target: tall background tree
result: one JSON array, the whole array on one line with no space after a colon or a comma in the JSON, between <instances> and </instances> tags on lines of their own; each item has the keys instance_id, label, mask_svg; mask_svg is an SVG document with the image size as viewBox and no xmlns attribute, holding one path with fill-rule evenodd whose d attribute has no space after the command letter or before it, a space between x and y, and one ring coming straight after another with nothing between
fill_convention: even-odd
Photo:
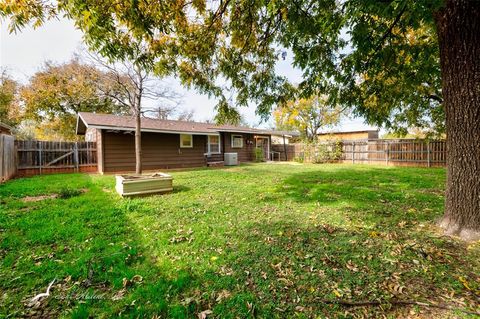
<instances>
[{"instance_id":1,"label":"tall background tree","mask_svg":"<svg viewBox=\"0 0 480 319\"><path fill-rule=\"evenodd\" d=\"M320 130L338 125L342 114L341 109L337 106L331 106L328 102L328 97L315 95L309 98L302 98L290 101L283 105L278 106L273 113L277 129L284 130L299 131L302 135L302 137L310 141L314 141Z\"/></svg>"},{"instance_id":2,"label":"tall background tree","mask_svg":"<svg viewBox=\"0 0 480 319\"><path fill-rule=\"evenodd\" d=\"M0 13L11 18L11 29L15 30L30 23L39 24L49 16L66 13L85 34L85 39L89 46L105 55L122 56L132 50L126 32L146 42L152 55L156 55L155 71L162 75L174 73L187 85L219 98L218 114L235 115L235 110L225 97L218 78L235 90L236 106L247 105L249 100L258 103L257 113L267 117L273 104L285 102L295 91L286 79L276 74L275 65L280 56L279 48L289 48L293 54L294 65L302 70L304 79L299 86L298 93L307 98L320 90L338 104L352 107L355 113L365 116L369 123L400 129L410 126L420 127L430 125L440 130L444 127L447 135L448 159L445 216L441 224L449 234L456 234L467 239L480 239L480 181L478 169L480 165L480 45L480 0L344 0L219 1L164 1L160 2L119 0L93 3L82 0L60 0L56 3L35 0L23 5L7 2L0 5Z\"/></svg>"},{"instance_id":3,"label":"tall background tree","mask_svg":"<svg viewBox=\"0 0 480 319\"><path fill-rule=\"evenodd\" d=\"M17 96L19 85L17 82L10 77L5 69L1 69L0 72L0 122L13 126L19 123L20 119L20 107Z\"/></svg>"},{"instance_id":4,"label":"tall background tree","mask_svg":"<svg viewBox=\"0 0 480 319\"><path fill-rule=\"evenodd\" d=\"M20 89L19 98L22 102L23 106L22 114L24 119L34 120L42 130L37 133L39 139L53 139L74 140L78 138L75 131L77 114L81 111L120 114L127 114L130 110L116 100L123 98L123 93L116 83L112 81L110 75L93 66L81 62L77 57L64 64L45 63L41 70L36 73L30 78L28 83Z\"/></svg>"}]
</instances>

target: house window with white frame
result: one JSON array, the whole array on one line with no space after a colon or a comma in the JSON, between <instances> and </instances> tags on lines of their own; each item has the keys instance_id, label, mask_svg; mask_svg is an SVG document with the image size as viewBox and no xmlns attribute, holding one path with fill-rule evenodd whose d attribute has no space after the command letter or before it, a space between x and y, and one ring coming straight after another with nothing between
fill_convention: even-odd
<instances>
[{"instance_id":1,"label":"house window with white frame","mask_svg":"<svg viewBox=\"0 0 480 319\"><path fill-rule=\"evenodd\" d=\"M208 154L219 154L220 152L220 136L218 135L208 135L208 146L207 148Z\"/></svg>"},{"instance_id":2,"label":"house window with white frame","mask_svg":"<svg viewBox=\"0 0 480 319\"><path fill-rule=\"evenodd\" d=\"M192 148L193 146L193 136L190 134L180 134L180 148Z\"/></svg>"},{"instance_id":3,"label":"house window with white frame","mask_svg":"<svg viewBox=\"0 0 480 319\"><path fill-rule=\"evenodd\" d=\"M243 146L243 136L241 135L232 135L231 138L231 147L234 148L242 148Z\"/></svg>"}]
</instances>

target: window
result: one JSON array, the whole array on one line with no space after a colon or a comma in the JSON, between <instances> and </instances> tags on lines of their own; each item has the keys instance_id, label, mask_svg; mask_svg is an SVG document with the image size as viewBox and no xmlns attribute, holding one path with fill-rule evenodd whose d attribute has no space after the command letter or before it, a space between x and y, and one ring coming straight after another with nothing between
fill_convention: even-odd
<instances>
[{"instance_id":1,"label":"window","mask_svg":"<svg viewBox=\"0 0 480 319\"><path fill-rule=\"evenodd\" d=\"M180 134L180 147L183 148L192 148L193 146L193 136L188 134Z\"/></svg>"},{"instance_id":2,"label":"window","mask_svg":"<svg viewBox=\"0 0 480 319\"><path fill-rule=\"evenodd\" d=\"M234 148L242 148L243 146L243 136L241 135L232 135L231 140L231 147Z\"/></svg>"},{"instance_id":3,"label":"window","mask_svg":"<svg viewBox=\"0 0 480 319\"><path fill-rule=\"evenodd\" d=\"M216 135L209 135L208 138L208 152L209 154L216 153L220 153L220 136Z\"/></svg>"}]
</instances>

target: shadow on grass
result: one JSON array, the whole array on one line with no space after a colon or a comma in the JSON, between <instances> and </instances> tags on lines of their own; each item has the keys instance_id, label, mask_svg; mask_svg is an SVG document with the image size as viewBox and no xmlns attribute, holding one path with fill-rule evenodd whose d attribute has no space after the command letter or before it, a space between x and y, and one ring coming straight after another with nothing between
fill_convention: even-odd
<instances>
[{"instance_id":1,"label":"shadow on grass","mask_svg":"<svg viewBox=\"0 0 480 319\"><path fill-rule=\"evenodd\" d=\"M183 185L176 185L174 182L173 189L172 193L178 193L185 192L191 190L191 188L187 186Z\"/></svg>"},{"instance_id":2,"label":"shadow on grass","mask_svg":"<svg viewBox=\"0 0 480 319\"><path fill-rule=\"evenodd\" d=\"M282 180L277 187L275 196L264 200L278 200L278 197L288 199L300 203L312 203L319 207L339 209L346 216L360 223L365 222L395 225L404 218L410 219L414 218L418 221L431 221L440 216L443 211L443 192L437 191L444 188L443 181L440 175L423 168L382 168L367 166L354 167L350 166L342 169L326 170L318 170L293 174Z\"/></svg>"},{"instance_id":3,"label":"shadow on grass","mask_svg":"<svg viewBox=\"0 0 480 319\"><path fill-rule=\"evenodd\" d=\"M264 318L287 317L297 316L302 317L343 317L348 309L341 306L323 303L322 300L352 300L356 301L375 300L408 299L412 298L419 301L444 301L438 296L443 291L450 290L455 286L455 294L469 298L469 304L472 310L479 304L474 301L475 296L463 287L457 285L459 276L474 275L462 256L468 252L464 246L453 241L444 240L443 244L437 239L422 235L411 229L405 229L377 234L365 229L353 229L346 227L337 227L327 224L309 225L287 222L257 223L253 222L239 231L244 235L238 245L234 245L228 249L225 268L230 270L232 279L236 283L237 295L244 296L244 303L233 300L217 305L215 311L240 314L247 308L243 304L251 299L251 315ZM391 309L387 308L366 307L350 313L368 317L381 317L392 311L403 311L402 315L408 316L410 308ZM215 290L220 290L224 288L219 280Z\"/></svg>"},{"instance_id":4,"label":"shadow on grass","mask_svg":"<svg viewBox=\"0 0 480 319\"><path fill-rule=\"evenodd\" d=\"M188 287L193 278L188 271L179 272L176 277L166 278L145 252L139 233L126 216L124 207L118 204L124 201L113 192L105 193L102 186L91 181L92 175L68 175L69 188L88 189L88 191L66 199L47 199L31 203L21 202L21 197L60 192L65 185L65 175L42 176L10 182L0 188L2 199L0 243L0 288L3 292L0 313L6 316L22 316L55 317L62 315L83 318L103 313L107 316L118 314L140 316L145 313L167 314L172 311L167 294L176 294ZM36 304L28 304L32 297L45 291L47 286L55 279L49 298ZM188 315L189 307L182 307L175 310L179 316ZM136 299L151 300L156 302L135 305ZM187 187L179 187L177 191L184 191Z\"/></svg>"}]
</instances>

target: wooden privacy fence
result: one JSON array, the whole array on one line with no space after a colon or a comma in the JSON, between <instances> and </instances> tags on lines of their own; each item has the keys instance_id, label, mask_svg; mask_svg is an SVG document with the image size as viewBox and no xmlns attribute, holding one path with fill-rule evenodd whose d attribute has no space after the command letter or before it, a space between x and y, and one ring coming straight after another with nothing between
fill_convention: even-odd
<instances>
[{"instance_id":1,"label":"wooden privacy fence","mask_svg":"<svg viewBox=\"0 0 480 319\"><path fill-rule=\"evenodd\" d=\"M0 134L0 183L9 179L15 176L16 172L16 159L15 142L13 136L9 135Z\"/></svg>"},{"instance_id":2,"label":"wooden privacy fence","mask_svg":"<svg viewBox=\"0 0 480 319\"><path fill-rule=\"evenodd\" d=\"M95 142L67 142L45 141L37 141L35 140L27 141L20 140L16 141L18 156L17 176L29 176L41 174L56 173L81 172L93 172L97 170L97 151Z\"/></svg>"},{"instance_id":3,"label":"wooden privacy fence","mask_svg":"<svg viewBox=\"0 0 480 319\"><path fill-rule=\"evenodd\" d=\"M371 163L402 166L446 166L446 143L442 140L429 141L425 140L399 139L397 140L367 140L335 142L327 142L315 144L293 144L287 145L287 152L285 153L283 145L273 145L272 149L281 153L282 160L296 160L308 162L330 162L334 161L339 162L354 163Z\"/></svg>"}]
</instances>

